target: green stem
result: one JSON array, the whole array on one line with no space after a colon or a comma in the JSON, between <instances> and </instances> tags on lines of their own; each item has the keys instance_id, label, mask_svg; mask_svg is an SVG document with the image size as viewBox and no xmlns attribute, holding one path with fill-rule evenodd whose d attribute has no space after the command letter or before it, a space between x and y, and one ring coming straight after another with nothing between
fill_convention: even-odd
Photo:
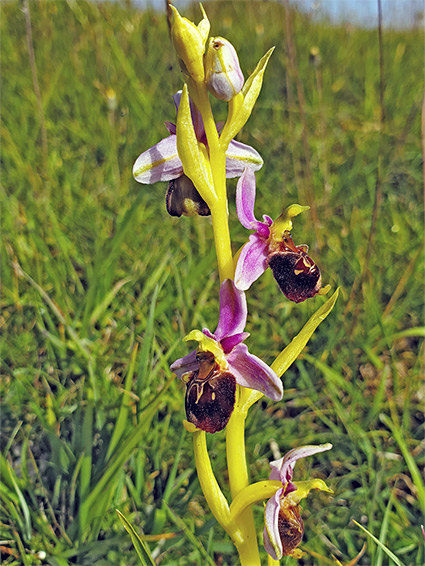
<instances>
[{"instance_id":1,"label":"green stem","mask_svg":"<svg viewBox=\"0 0 425 566\"><path fill-rule=\"evenodd\" d=\"M244 390L238 386L238 399L231 418L226 428L226 450L228 467L229 481L231 491L232 499L236 498L239 493L249 485L248 472L246 460L245 443L245 421L248 413L242 409ZM255 526L252 509L250 506L242 511L238 517L238 524L244 536L244 544L237 546L242 565L260 565L260 560ZM245 557L250 557L248 562Z\"/></svg>"},{"instance_id":2,"label":"green stem","mask_svg":"<svg viewBox=\"0 0 425 566\"><path fill-rule=\"evenodd\" d=\"M227 201L223 201L222 199L218 199L217 205L211 208L211 212L214 238L220 281L228 278L233 279L234 275L234 265L231 250L231 245L229 228L227 218Z\"/></svg>"},{"instance_id":3,"label":"green stem","mask_svg":"<svg viewBox=\"0 0 425 566\"><path fill-rule=\"evenodd\" d=\"M232 520L228 503L220 488L213 472L206 444L206 433L198 430L193 433L193 443L195 459L195 463L200 484L206 500L214 516L219 523L229 534L237 545L242 542L242 538L239 529Z\"/></svg>"},{"instance_id":4,"label":"green stem","mask_svg":"<svg viewBox=\"0 0 425 566\"><path fill-rule=\"evenodd\" d=\"M234 278L234 266L228 221L225 161L225 149L221 146L205 85L188 81L190 94L202 116L207 140L215 193L217 197L216 203L210 207L220 281ZM202 489L208 504L219 522L232 538L239 554L241 566L261 566L256 533L252 510L250 507L244 510L238 518L238 531L230 518L229 507L215 479L208 456L205 439L205 434L195 433L194 441L196 465ZM245 429L246 411L242 411L238 401L226 429L226 445L229 479L232 498L248 485L248 473L246 461L244 433ZM238 399L240 399L240 386Z\"/></svg>"},{"instance_id":5,"label":"green stem","mask_svg":"<svg viewBox=\"0 0 425 566\"><path fill-rule=\"evenodd\" d=\"M275 495L276 491L282 487L282 481L264 480L249 485L241 491L239 493L233 500L230 509L231 516L235 521L239 519L239 515L249 506L253 504L270 498Z\"/></svg>"},{"instance_id":6,"label":"green stem","mask_svg":"<svg viewBox=\"0 0 425 566\"><path fill-rule=\"evenodd\" d=\"M228 221L227 198L225 168L225 150L220 146L218 134L211 108L207 91L205 85L189 81L189 88L190 94L202 116L207 139L211 169L213 178L214 188L217 198L216 204L210 206L211 210L213 229L220 281L229 278L233 279L234 275L234 269Z\"/></svg>"}]
</instances>

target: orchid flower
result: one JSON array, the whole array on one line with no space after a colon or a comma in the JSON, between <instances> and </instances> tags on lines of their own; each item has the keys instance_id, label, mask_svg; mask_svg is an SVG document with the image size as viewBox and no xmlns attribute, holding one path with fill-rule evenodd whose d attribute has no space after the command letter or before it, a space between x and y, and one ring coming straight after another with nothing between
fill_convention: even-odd
<instances>
[{"instance_id":1,"label":"orchid flower","mask_svg":"<svg viewBox=\"0 0 425 566\"><path fill-rule=\"evenodd\" d=\"M247 317L247 307L245 294L237 289L232 280L228 279L222 282L220 290L220 305L218 326L213 334L206 327L202 331L194 330L185 337L185 341L194 340L199 343L198 349L173 363L170 369L187 384L186 403L186 410L189 422L208 432L215 432L225 427L231 415L235 401L236 384L259 391L274 400L280 400L284 392L281 381L274 371L258 357L249 353L246 345L242 343L249 335L244 329ZM224 402L227 408L223 409Z\"/></svg>"},{"instance_id":2,"label":"orchid flower","mask_svg":"<svg viewBox=\"0 0 425 566\"><path fill-rule=\"evenodd\" d=\"M171 122L164 122L170 135L163 139L154 146L142 153L137 159L133 167L133 175L136 181L145 184L152 184L159 181L172 181L183 175L183 166L178 154L177 147L176 125ZM239 177L247 167L255 171L259 170L263 164L262 158L255 149L243 143L232 140L229 144L226 154L226 178ZM203 121L200 113L196 108L192 101L190 101L192 119L197 139L207 147L207 141ZM176 107L178 112L181 96L181 90L173 96ZM222 128L219 123L218 129Z\"/></svg>"},{"instance_id":3,"label":"orchid flower","mask_svg":"<svg viewBox=\"0 0 425 566\"><path fill-rule=\"evenodd\" d=\"M245 291L269 266L272 270L274 276L282 291L288 299L298 303L316 295L321 290L321 278L319 269L312 259L307 255L308 246L296 246L291 239L292 218L309 208L298 205L291 205L275 222L267 215L263 215L263 221L259 221L255 218L254 211L256 185L254 172L246 168L237 185L236 198L237 215L241 223L245 228L256 231L249 236L249 242L243 247L238 260L235 273L235 283L237 288Z\"/></svg>"},{"instance_id":4,"label":"orchid flower","mask_svg":"<svg viewBox=\"0 0 425 566\"><path fill-rule=\"evenodd\" d=\"M315 446L310 445L292 449L282 458L270 463L271 471L269 480L282 481L282 487L276 491L275 495L269 499L266 505L264 514L265 524L263 535L264 546L269 555L275 560L279 560L284 556L291 556L298 559L303 554L297 548L302 539L304 528L300 512L299 502L308 495L313 488L333 493L321 479L315 479L296 483L292 481L294 466L298 459L329 450L333 447L331 443L321 445Z\"/></svg>"}]
</instances>

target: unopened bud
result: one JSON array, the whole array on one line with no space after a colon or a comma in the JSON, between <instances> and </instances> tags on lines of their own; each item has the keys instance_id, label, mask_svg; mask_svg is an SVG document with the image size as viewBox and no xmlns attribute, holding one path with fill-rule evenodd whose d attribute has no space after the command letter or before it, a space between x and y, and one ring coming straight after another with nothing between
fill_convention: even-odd
<instances>
[{"instance_id":1,"label":"unopened bud","mask_svg":"<svg viewBox=\"0 0 425 566\"><path fill-rule=\"evenodd\" d=\"M208 19L204 24L205 16L200 25L200 28L186 18L182 17L174 6L170 6L173 14L173 20L171 28L171 34L174 47L181 62L182 70L193 78L196 82L200 82L204 80L203 54L205 49L206 29L209 25Z\"/></svg>"},{"instance_id":2,"label":"unopened bud","mask_svg":"<svg viewBox=\"0 0 425 566\"><path fill-rule=\"evenodd\" d=\"M167 212L172 216L180 217L181 216L193 216L197 214L201 216L207 216L211 214L209 207L202 198L191 181L186 175L183 175L178 178L170 181L168 190L166 196L166 204Z\"/></svg>"},{"instance_id":3,"label":"unopened bud","mask_svg":"<svg viewBox=\"0 0 425 566\"><path fill-rule=\"evenodd\" d=\"M220 37L210 39L208 50L205 59L205 75L207 86L212 95L221 100L229 101L242 90L244 79L239 63L238 56L235 49L230 42L225 39Z\"/></svg>"}]
</instances>

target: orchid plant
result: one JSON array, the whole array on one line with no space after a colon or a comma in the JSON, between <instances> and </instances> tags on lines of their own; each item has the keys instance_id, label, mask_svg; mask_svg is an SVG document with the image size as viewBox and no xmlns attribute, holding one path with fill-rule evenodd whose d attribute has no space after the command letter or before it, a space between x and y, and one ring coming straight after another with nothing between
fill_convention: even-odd
<instances>
[{"instance_id":1,"label":"orchid plant","mask_svg":"<svg viewBox=\"0 0 425 566\"><path fill-rule=\"evenodd\" d=\"M192 434L196 467L202 490L213 515L230 536L238 551L242 566L261 565L252 505L268 500L265 506L263 544L269 556L269 564L276 564L284 556L299 557L303 554L299 548L304 533L299 502L313 489L332 492L321 479L292 482L294 464L297 460L330 449L332 444L294 448L282 458L270 464L272 470L268 479L255 483L249 482L244 435L245 423L249 408L264 395L277 402L283 397L282 375L298 356L319 324L334 307L338 291L319 308L296 337L287 345L270 366L248 351L245 341L250 335L244 331L248 313L245 293L269 266L281 290L287 299L297 303L327 292L330 286L322 288L319 268L307 254L307 245L296 246L291 239L292 218L309 208L292 203L275 222L266 214L260 222L255 217L255 174L264 164L257 150L234 139L249 118L261 89L264 73L273 48L264 55L250 77L245 81L235 49L228 40L220 37L209 38L210 23L201 4L202 20L196 25L180 15L176 8L169 5L172 41L180 64L185 85L174 97L177 113L177 123L165 123L169 135L137 158L133 171L136 181L149 184L164 180L169 183L166 199L166 210L173 216L211 216L211 220L220 281L218 324L214 333L207 329L193 330L182 340L197 342L197 348L174 362L170 367L185 387L186 430ZM227 474L232 501L226 498L213 471L207 447L206 433L214 434L224 430L226 435ZM226 179L238 177L236 203L238 219L245 228L254 231L240 252L234 256L230 239ZM228 104L227 120L223 123L215 123L210 102L210 95Z\"/></svg>"}]
</instances>

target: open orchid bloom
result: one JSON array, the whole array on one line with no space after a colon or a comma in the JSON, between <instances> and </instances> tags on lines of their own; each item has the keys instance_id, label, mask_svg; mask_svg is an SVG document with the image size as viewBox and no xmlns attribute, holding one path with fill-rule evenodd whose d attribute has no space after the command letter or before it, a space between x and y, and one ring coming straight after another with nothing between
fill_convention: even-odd
<instances>
[{"instance_id":1,"label":"open orchid bloom","mask_svg":"<svg viewBox=\"0 0 425 566\"><path fill-rule=\"evenodd\" d=\"M329 450L333 447L331 443L321 445L315 446L304 446L291 450L282 458L270 463L271 471L269 479L282 482L282 488L278 489L273 497L267 502L264 515L265 525L263 536L264 547L270 556L275 560L279 560L284 556L290 556L297 558L302 556L301 551L297 548L302 539L304 529L299 502L307 496L313 488L332 493L323 481L319 479L297 482L292 482L294 466L298 459Z\"/></svg>"},{"instance_id":2,"label":"open orchid bloom","mask_svg":"<svg viewBox=\"0 0 425 566\"><path fill-rule=\"evenodd\" d=\"M250 334L243 331L246 323L247 309L245 294L237 289L232 280L228 279L222 282L220 290L220 300L219 321L215 332L211 333L208 329L194 330L185 337L185 341L194 340L199 343L198 349L173 363L170 369L187 384L186 409L188 420L200 428L209 432L215 432L224 428L231 415L235 400L226 410L227 419L222 415L214 417L221 410L225 397L231 395L233 399L235 394L230 392L232 379L241 386L260 391L273 400L280 400L284 392L281 381L272 369L256 356L249 353L247 347L243 342Z\"/></svg>"},{"instance_id":3,"label":"open orchid bloom","mask_svg":"<svg viewBox=\"0 0 425 566\"><path fill-rule=\"evenodd\" d=\"M312 259L307 255L308 246L296 246L291 239L292 218L308 208L298 205L292 205L274 222L269 216L263 215L263 221L258 221L254 215L255 194L256 190L255 175L252 170L246 169L237 184L236 203L238 217L241 223L246 228L256 231L249 236L249 242L243 247L239 257L235 273L235 283L238 289L246 291L257 278L270 266L277 282L282 291L288 299L298 303L314 296L321 290L321 278L319 269Z\"/></svg>"},{"instance_id":4,"label":"open orchid bloom","mask_svg":"<svg viewBox=\"0 0 425 566\"><path fill-rule=\"evenodd\" d=\"M137 182L147 184L152 184L159 181L172 181L183 175L183 166L178 154L177 147L176 124L167 121L165 125L170 135L163 139L154 146L142 153L137 159L133 167L133 175ZM232 140L226 152L226 178L232 178L241 176L246 167L256 171L262 167L263 161L258 152L253 148L240 142ZM207 146L206 136L201 115L191 100L190 102L192 119L197 139ZM173 96L177 111L179 106L181 97L181 90Z\"/></svg>"}]
</instances>

